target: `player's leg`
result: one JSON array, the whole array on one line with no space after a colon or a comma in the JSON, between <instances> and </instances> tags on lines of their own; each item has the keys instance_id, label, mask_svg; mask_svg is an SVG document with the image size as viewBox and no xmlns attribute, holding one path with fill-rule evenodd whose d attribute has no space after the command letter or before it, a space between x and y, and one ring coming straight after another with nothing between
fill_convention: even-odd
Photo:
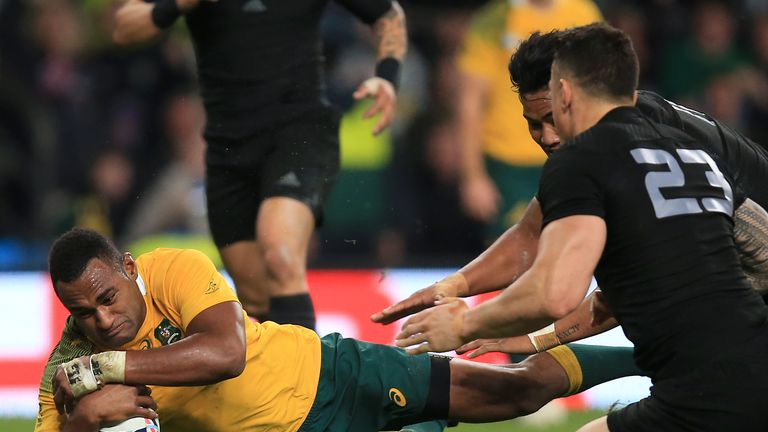
<instances>
[{"instance_id":1,"label":"player's leg","mask_svg":"<svg viewBox=\"0 0 768 432\"><path fill-rule=\"evenodd\" d=\"M256 241L240 241L218 248L226 270L232 278L237 291L238 297L248 315L262 321L266 320L270 301L269 291L265 282L266 278L266 270L264 266L259 245Z\"/></svg>"},{"instance_id":2,"label":"player's leg","mask_svg":"<svg viewBox=\"0 0 768 432\"><path fill-rule=\"evenodd\" d=\"M308 244L315 225L322 221L322 206L339 171L338 115L329 109L319 108L296 120L274 129L269 138L274 148L263 158L260 176L260 189L263 199L256 222L257 238L265 271L265 282L270 295L270 308L267 318L275 322L298 324L313 329L316 321L306 282L306 265Z\"/></svg>"},{"instance_id":3,"label":"player's leg","mask_svg":"<svg viewBox=\"0 0 768 432\"><path fill-rule=\"evenodd\" d=\"M264 200L259 210L257 221L258 254L265 270L263 279L269 292L269 308L268 319L279 323L296 324L311 328L315 327L315 316L306 281L306 265L308 245L316 222L312 212L303 202L287 197L272 197Z\"/></svg>"},{"instance_id":4,"label":"player's leg","mask_svg":"<svg viewBox=\"0 0 768 432\"><path fill-rule=\"evenodd\" d=\"M258 179L251 173L256 169L259 141L255 140L239 142L209 140L206 155L206 193L209 225L213 239L219 251L226 269L232 278L240 300L249 316L264 320L269 307L269 294L264 279L265 270L261 259L258 245L255 241L255 222L261 198Z\"/></svg>"}]
</instances>

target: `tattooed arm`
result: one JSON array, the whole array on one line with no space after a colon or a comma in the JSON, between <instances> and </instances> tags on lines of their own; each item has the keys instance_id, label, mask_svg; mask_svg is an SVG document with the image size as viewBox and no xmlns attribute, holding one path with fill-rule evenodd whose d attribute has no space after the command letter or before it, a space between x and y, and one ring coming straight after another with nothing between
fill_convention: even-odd
<instances>
[{"instance_id":1,"label":"tattooed arm","mask_svg":"<svg viewBox=\"0 0 768 432\"><path fill-rule=\"evenodd\" d=\"M760 205L748 199L735 211L734 232L734 237L743 269L754 289L762 295L768 294L768 214Z\"/></svg>"},{"instance_id":2,"label":"tattooed arm","mask_svg":"<svg viewBox=\"0 0 768 432\"><path fill-rule=\"evenodd\" d=\"M407 35L404 12L397 2L393 0L391 9L375 21L372 25L376 45L377 55L376 76L367 80L360 85L353 95L358 100L368 97L375 98L374 104L364 113L364 118L369 118L380 113L380 117L373 131L375 135L381 132L388 127L394 117L396 101L396 89L399 79L400 67L407 50Z\"/></svg>"}]
</instances>

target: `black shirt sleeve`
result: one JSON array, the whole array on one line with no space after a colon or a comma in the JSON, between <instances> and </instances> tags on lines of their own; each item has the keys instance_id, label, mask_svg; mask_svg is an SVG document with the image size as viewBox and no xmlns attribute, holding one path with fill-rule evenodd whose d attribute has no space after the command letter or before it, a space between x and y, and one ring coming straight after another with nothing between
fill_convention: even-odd
<instances>
[{"instance_id":1,"label":"black shirt sleeve","mask_svg":"<svg viewBox=\"0 0 768 432\"><path fill-rule=\"evenodd\" d=\"M590 157L588 153L572 145L568 146L550 157L544 167L537 196L541 203L543 215L543 227L553 221L572 215L594 215L605 219L605 211L603 195L603 190L597 177L604 168L599 166L599 158Z\"/></svg>"},{"instance_id":2,"label":"black shirt sleeve","mask_svg":"<svg viewBox=\"0 0 768 432\"><path fill-rule=\"evenodd\" d=\"M367 24L372 24L390 10L393 4L392 0L335 0L340 4L356 16L362 21Z\"/></svg>"}]
</instances>

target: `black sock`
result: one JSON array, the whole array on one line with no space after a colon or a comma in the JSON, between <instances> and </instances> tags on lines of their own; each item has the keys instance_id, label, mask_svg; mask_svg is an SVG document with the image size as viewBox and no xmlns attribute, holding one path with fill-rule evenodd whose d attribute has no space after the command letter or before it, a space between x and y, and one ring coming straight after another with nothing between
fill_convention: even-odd
<instances>
[{"instance_id":1,"label":"black sock","mask_svg":"<svg viewBox=\"0 0 768 432\"><path fill-rule=\"evenodd\" d=\"M293 324L302 326L315 331L316 320L313 303L308 293L294 295L271 297L270 302L270 310L267 315L266 319L281 324Z\"/></svg>"}]
</instances>

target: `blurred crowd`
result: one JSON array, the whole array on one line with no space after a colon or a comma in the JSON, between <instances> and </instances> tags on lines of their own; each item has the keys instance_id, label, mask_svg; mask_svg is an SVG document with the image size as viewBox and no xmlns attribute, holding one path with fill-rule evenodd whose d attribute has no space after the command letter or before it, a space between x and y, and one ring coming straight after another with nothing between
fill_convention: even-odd
<instances>
[{"instance_id":1,"label":"blurred crowd","mask_svg":"<svg viewBox=\"0 0 768 432\"><path fill-rule=\"evenodd\" d=\"M94 228L114 239L121 248L134 250L159 246L191 246L210 251L204 200L204 143L200 132L205 120L195 84L193 52L182 23L158 43L130 48L118 47L111 42L112 17L119 0L0 0L0 269L43 269L50 239L74 225ZM326 207L323 225L314 240L309 266L459 266L488 245L482 221L471 217L460 197L462 156L456 119L461 78L456 61L474 12L486 5L487 1L403 0L408 21L410 45L399 94L396 124L386 133L376 137L370 133L374 123L361 119L366 107L350 97L356 86L372 74L375 61L368 29L335 3L328 6L322 31L326 56L327 98L342 111L342 172ZM630 34L642 64L641 88L655 90L670 100L707 112L758 141L768 140L768 1L598 0L596 4L607 21ZM508 98L517 98L510 86Z\"/></svg>"}]
</instances>

